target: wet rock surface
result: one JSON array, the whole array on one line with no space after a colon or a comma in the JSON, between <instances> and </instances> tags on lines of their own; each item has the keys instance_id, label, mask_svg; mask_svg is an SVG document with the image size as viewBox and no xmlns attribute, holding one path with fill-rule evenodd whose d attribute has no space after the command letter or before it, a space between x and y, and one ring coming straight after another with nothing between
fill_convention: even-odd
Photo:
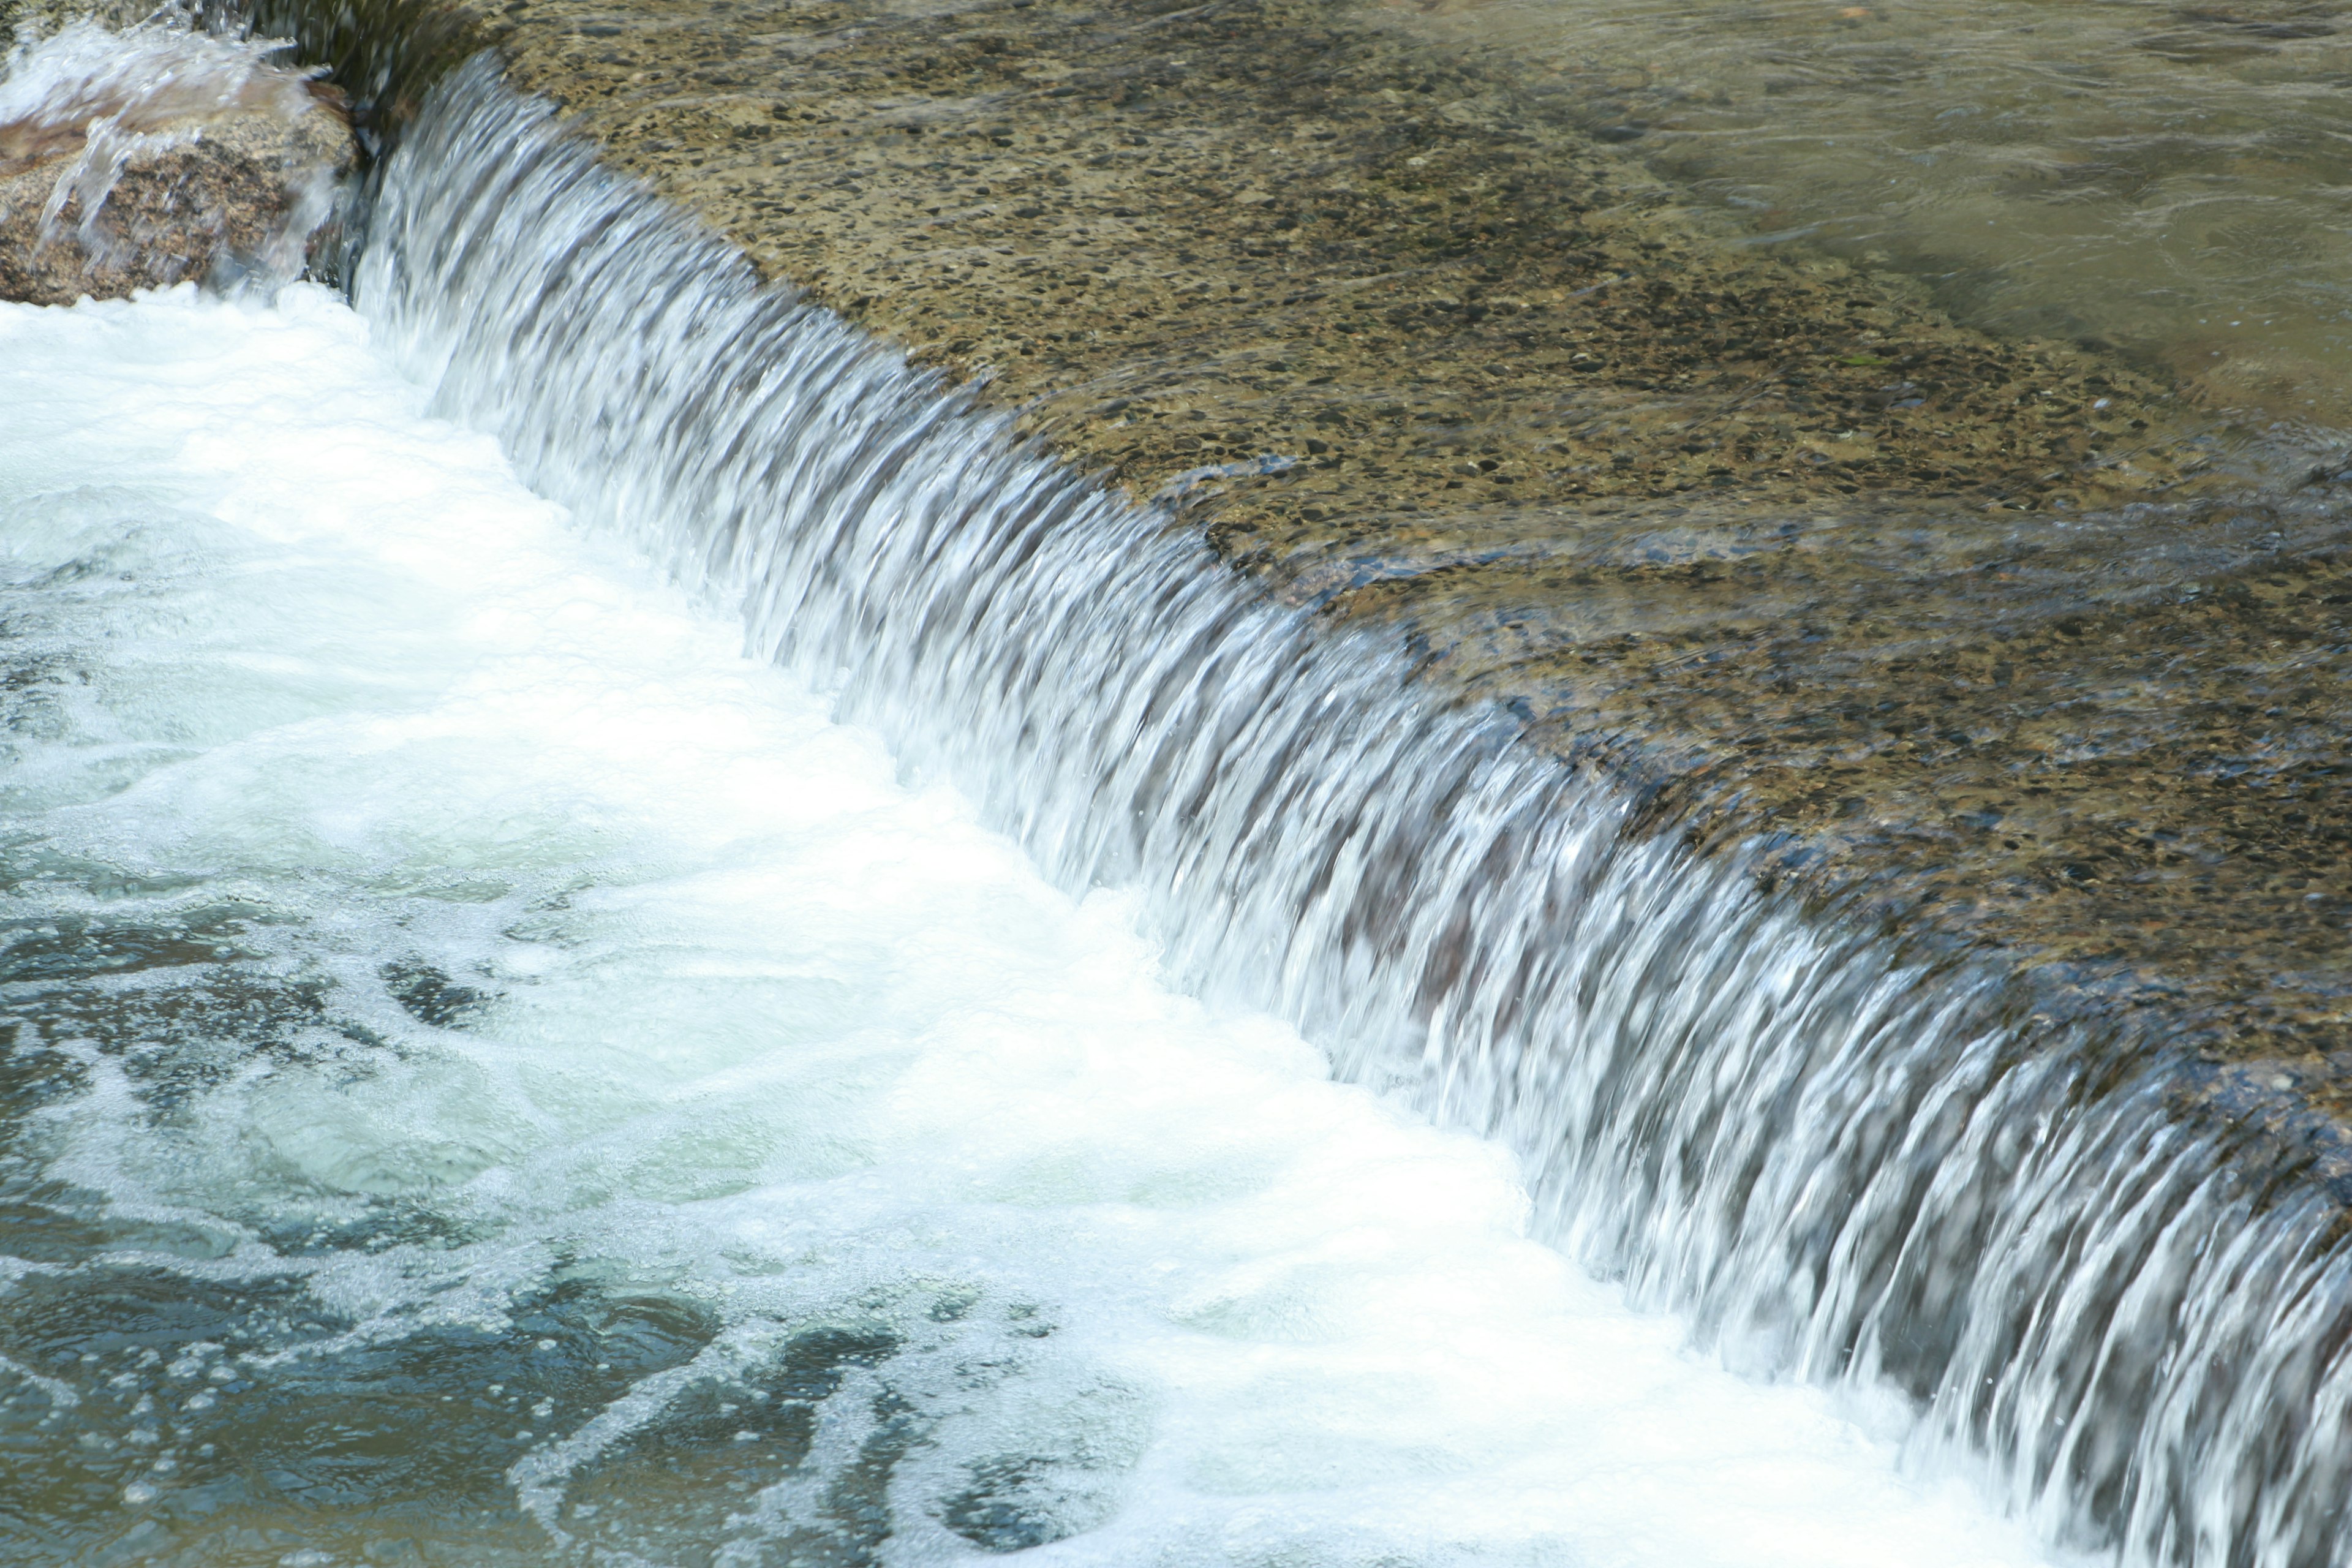
<instances>
[{"instance_id":1,"label":"wet rock surface","mask_svg":"<svg viewBox=\"0 0 2352 1568\"><path fill-rule=\"evenodd\" d=\"M2334 236L2340 144L2352 112L2339 88L2352 64L2352 35L2336 13L2305 0L2248 0L2189 7L2081 0L2058 13L2034 0L1907 0L1901 6L1759 0L1735 10L1657 0L1393 0L1401 23L1569 90L1587 122L1764 243L1791 236L1866 264L1916 274L1960 319L1997 330L2095 337L2167 367L2219 404L2275 409L2279 416L2352 426L2352 341L2341 306L2352 259Z\"/></svg>"},{"instance_id":2,"label":"wet rock surface","mask_svg":"<svg viewBox=\"0 0 2352 1568\"><path fill-rule=\"evenodd\" d=\"M900 8L868 1L642 5L516 0L477 19L526 87L561 100L610 156L739 241L762 266L954 374L974 374L1070 461L1186 510L1236 568L1328 617L1387 626L1444 688L1513 705L1537 742L1639 790L1650 823L1714 845L1761 836L1772 876L1912 938L2000 954L2051 1015L2129 1022L2144 1039L2193 1045L2251 1089L2352 1115L2352 824L2344 757L2352 598L2339 438L2313 427L2235 424L2183 384L2106 352L1957 326L1911 281L1744 240L1595 135L1580 99L1392 28L1381 12L1279 0L1186 5L1013 0Z\"/></svg>"},{"instance_id":3,"label":"wet rock surface","mask_svg":"<svg viewBox=\"0 0 2352 1568\"><path fill-rule=\"evenodd\" d=\"M67 61L56 81L11 81L0 94L0 300L63 305L83 296L111 298L192 279L257 273L290 278L303 267L307 242L330 215L335 179L357 151L338 94L291 71L275 70L224 46L160 29L132 36L123 47L89 28L85 58ZM142 76L114 54L174 48L187 56L177 77Z\"/></svg>"}]
</instances>

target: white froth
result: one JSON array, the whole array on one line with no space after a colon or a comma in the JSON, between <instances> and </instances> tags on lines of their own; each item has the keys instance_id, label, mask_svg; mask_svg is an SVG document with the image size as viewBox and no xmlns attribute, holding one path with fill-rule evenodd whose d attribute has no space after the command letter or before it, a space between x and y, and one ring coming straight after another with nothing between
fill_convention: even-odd
<instances>
[{"instance_id":1,"label":"white froth","mask_svg":"<svg viewBox=\"0 0 2352 1568\"><path fill-rule=\"evenodd\" d=\"M0 566L15 584L85 569L94 585L42 637L96 652L57 735L23 747L0 805L68 855L202 883L288 914L262 959L352 981L413 955L489 998L464 1029L378 1020L401 1049L242 1066L168 1126L144 1115L101 1059L87 1093L52 1113L53 1174L218 1236L225 1268L295 1274L378 1337L498 1306L561 1258L673 1287L730 1324L704 1358L753 1357L764 1334L897 1289L960 1290L1040 1323L1034 1355L983 1388L950 1348L895 1371L931 1426L904 1488L1002 1452L1071 1454L1071 1536L1034 1552L1051 1563L1983 1565L2050 1560L1954 1482L1903 1474L1894 1452L1819 1390L1748 1384L1685 1352L1676 1322L1637 1313L1520 1233L1527 1205L1507 1156L1328 1080L1315 1052L1267 1019L1217 1016L1164 988L1115 892L1072 904L945 789L900 780L887 753L783 676L740 658L737 634L519 486L488 440L421 416L422 395L372 357L357 319L306 286L264 310L175 291L133 302L0 312ZM510 1479L549 1529L570 1531L569 1479L671 1398L679 1372L600 1409L551 1410ZM464 1242L278 1257L257 1237L289 1213L336 1217L391 1197L449 1216ZM726 1526L742 1542L785 1528L811 1483L781 1474ZM883 1554L941 1562L969 1548L908 1517ZM861 1415L838 1401L814 1450L856 1442Z\"/></svg>"}]
</instances>

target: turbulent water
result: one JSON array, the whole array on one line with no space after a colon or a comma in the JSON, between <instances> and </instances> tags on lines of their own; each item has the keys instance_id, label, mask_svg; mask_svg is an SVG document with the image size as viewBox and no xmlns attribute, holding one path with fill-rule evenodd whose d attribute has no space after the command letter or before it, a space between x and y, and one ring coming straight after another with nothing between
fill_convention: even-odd
<instances>
[{"instance_id":1,"label":"turbulent water","mask_svg":"<svg viewBox=\"0 0 2352 1568\"><path fill-rule=\"evenodd\" d=\"M2347 1555L2347 1279L2311 1203L2242 1190L2147 1085L2104 1072L2090 1047L2020 1048L1976 985L1822 933L1727 868L1622 835L1619 802L1512 747L1501 716L1428 709L1388 655L1255 602L1187 535L1013 448L1006 433L604 172L478 67L450 83L386 171L349 310L306 288L263 310L194 297L0 315L0 485L6 521L8 1131L4 1513L13 1557L54 1562L919 1562L1016 1550L1099 1563L1983 1563L2076 1549L2131 1563L2326 1564Z\"/></svg>"},{"instance_id":2,"label":"turbulent water","mask_svg":"<svg viewBox=\"0 0 2352 1568\"><path fill-rule=\"evenodd\" d=\"M11 1012L5 1554L13 1563L541 1562L559 1542L611 1563L933 1562L1055 1541L1069 1562L2026 1563L2038 1556L1954 1485L1909 1481L1820 1394L1742 1384L1522 1235L1528 1201L1505 1154L1330 1081L1316 1054L1275 1021L1186 1002L1160 986L1126 899L1055 892L950 788L902 784L887 752L619 548L521 489L488 440L426 418L345 307L306 287L265 310L175 293L134 304L0 312L1 470L11 752L5 788Z\"/></svg>"}]
</instances>

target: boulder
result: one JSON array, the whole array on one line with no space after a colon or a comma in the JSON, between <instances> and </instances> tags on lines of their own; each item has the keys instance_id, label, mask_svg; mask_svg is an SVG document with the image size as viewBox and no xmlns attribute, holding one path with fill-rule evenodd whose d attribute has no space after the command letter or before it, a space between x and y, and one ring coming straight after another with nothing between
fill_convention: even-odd
<instances>
[{"instance_id":1,"label":"boulder","mask_svg":"<svg viewBox=\"0 0 2352 1568\"><path fill-rule=\"evenodd\" d=\"M173 27L140 27L118 34L83 22L16 48L0 80L0 300L66 304L83 295L106 298L190 279L298 275L310 242L333 210L337 178L354 160L356 147L338 94L303 74L267 64L268 47Z\"/></svg>"}]
</instances>

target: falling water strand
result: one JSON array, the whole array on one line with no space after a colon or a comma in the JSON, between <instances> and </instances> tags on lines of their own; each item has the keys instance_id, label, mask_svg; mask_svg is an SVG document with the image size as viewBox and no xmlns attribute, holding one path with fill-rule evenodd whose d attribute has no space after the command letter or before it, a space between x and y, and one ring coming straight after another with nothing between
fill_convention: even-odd
<instances>
[{"instance_id":1,"label":"falling water strand","mask_svg":"<svg viewBox=\"0 0 2352 1568\"><path fill-rule=\"evenodd\" d=\"M1616 796L1523 746L1500 715L1433 701L1377 643L1262 603L1189 532L1018 447L1007 423L791 291L761 285L742 257L614 174L478 61L452 78L385 174L354 300L444 413L494 433L529 481L740 613L751 646L833 692L842 714L887 733L908 766L954 778L1063 885L1139 888L1172 976L1210 997L1272 1007L1300 1025L1345 1077L1403 1094L1440 1121L1502 1138L1523 1157L1547 1235L1647 1301L1687 1311L1706 1339L1745 1370L1900 1391L1921 1411L1916 1443L1971 1453L2053 1539L2113 1552L2120 1563L2323 1567L2352 1559L2347 1265L2317 1196L2259 1194L2166 1110L2148 1074L2095 1072L2087 1043L2014 1035L1982 981L1899 963L1878 939L1829 934L1725 861L1629 834Z\"/></svg>"},{"instance_id":2,"label":"falling water strand","mask_svg":"<svg viewBox=\"0 0 2352 1568\"><path fill-rule=\"evenodd\" d=\"M220 122L242 115L270 114L289 122L320 110L307 85L309 74L270 68L269 58L286 46L275 40L213 36L188 26L166 9L150 22L118 33L87 19L69 22L47 37L26 35L0 61L0 177L56 159L61 163L41 207L41 245L58 240L68 206L79 209L76 237L96 258L117 262L135 253L134 244L110 232L108 203L130 163L199 140ZM323 166L285 171L293 199L257 258L273 278L292 278L301 269L305 241L328 215L333 198L334 171Z\"/></svg>"}]
</instances>

